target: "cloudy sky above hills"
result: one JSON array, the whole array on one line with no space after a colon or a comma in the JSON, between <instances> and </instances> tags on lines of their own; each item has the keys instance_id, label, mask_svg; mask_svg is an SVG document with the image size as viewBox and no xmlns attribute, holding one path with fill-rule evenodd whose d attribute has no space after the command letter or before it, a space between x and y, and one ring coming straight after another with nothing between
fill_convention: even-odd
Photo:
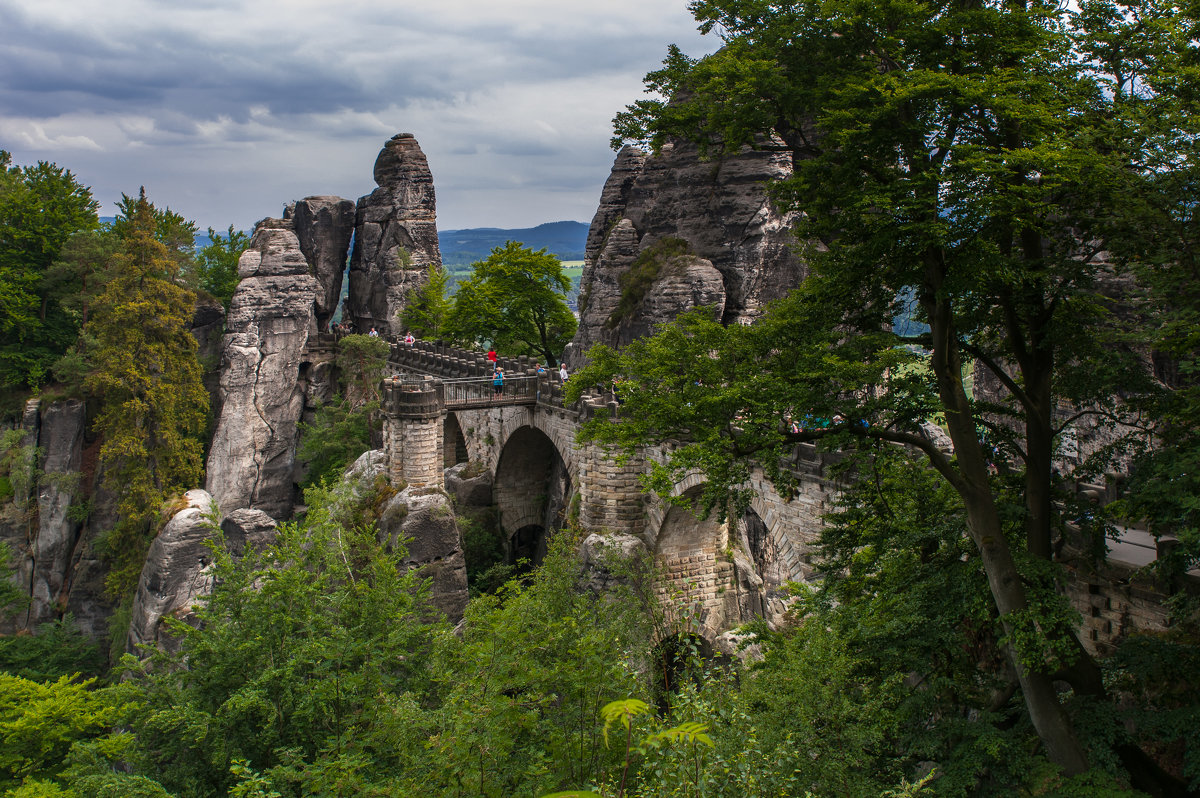
<instances>
[{"instance_id":1,"label":"cloudy sky above hills","mask_svg":"<svg viewBox=\"0 0 1200 798\"><path fill-rule=\"evenodd\" d=\"M439 228L521 227L567 219L590 221L615 154L608 148L613 114L642 95L641 77L659 65L670 42L695 55L716 49L715 36L700 37L683 0L429 0L419 3L293 0L0 0L0 144L20 165L48 159L71 169L112 214L114 200L145 185L151 199L196 220L202 228L247 227L263 216L278 215L285 202L318 193L356 198L373 190L372 164L383 143L397 131L415 134L430 162L438 194Z\"/></svg>"}]
</instances>

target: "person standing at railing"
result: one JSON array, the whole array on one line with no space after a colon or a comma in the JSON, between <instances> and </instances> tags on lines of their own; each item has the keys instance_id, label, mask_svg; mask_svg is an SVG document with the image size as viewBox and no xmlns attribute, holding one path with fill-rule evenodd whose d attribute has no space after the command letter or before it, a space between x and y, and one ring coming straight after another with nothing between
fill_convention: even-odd
<instances>
[{"instance_id":1,"label":"person standing at railing","mask_svg":"<svg viewBox=\"0 0 1200 798\"><path fill-rule=\"evenodd\" d=\"M494 371L493 378L493 395L497 397L501 396L503 392L504 380L503 368L497 366Z\"/></svg>"}]
</instances>

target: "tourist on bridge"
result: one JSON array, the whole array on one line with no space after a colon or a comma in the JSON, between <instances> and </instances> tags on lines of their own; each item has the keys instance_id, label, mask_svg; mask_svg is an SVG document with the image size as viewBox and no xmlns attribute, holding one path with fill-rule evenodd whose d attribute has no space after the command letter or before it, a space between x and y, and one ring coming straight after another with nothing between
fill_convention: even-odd
<instances>
[{"instance_id":1,"label":"tourist on bridge","mask_svg":"<svg viewBox=\"0 0 1200 798\"><path fill-rule=\"evenodd\" d=\"M560 364L559 375L561 382L565 383L568 378L568 373L565 364Z\"/></svg>"},{"instance_id":2,"label":"tourist on bridge","mask_svg":"<svg viewBox=\"0 0 1200 798\"><path fill-rule=\"evenodd\" d=\"M415 338L410 330L406 335L404 341L409 347L413 347L415 343Z\"/></svg>"},{"instance_id":3,"label":"tourist on bridge","mask_svg":"<svg viewBox=\"0 0 1200 798\"><path fill-rule=\"evenodd\" d=\"M487 359L494 364L497 362L497 354L494 349L490 349L487 355Z\"/></svg>"},{"instance_id":4,"label":"tourist on bridge","mask_svg":"<svg viewBox=\"0 0 1200 798\"><path fill-rule=\"evenodd\" d=\"M504 379L503 368L496 366L493 376L493 390L494 396L501 396L503 392Z\"/></svg>"},{"instance_id":5,"label":"tourist on bridge","mask_svg":"<svg viewBox=\"0 0 1200 798\"><path fill-rule=\"evenodd\" d=\"M379 334L376 328L372 326L368 334L370 338L371 337L379 337Z\"/></svg>"}]
</instances>

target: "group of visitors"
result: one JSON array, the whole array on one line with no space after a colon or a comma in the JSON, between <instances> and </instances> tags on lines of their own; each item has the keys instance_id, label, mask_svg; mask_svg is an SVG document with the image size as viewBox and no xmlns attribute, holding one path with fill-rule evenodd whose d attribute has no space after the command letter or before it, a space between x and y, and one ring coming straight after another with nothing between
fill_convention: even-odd
<instances>
[{"instance_id":1,"label":"group of visitors","mask_svg":"<svg viewBox=\"0 0 1200 798\"><path fill-rule=\"evenodd\" d=\"M498 397L503 395L505 377L503 368L498 365L498 355L494 349L490 349L487 354L487 358L493 365L492 383L493 387L493 396ZM546 366L539 361L535 364L537 377L542 379L547 373ZM565 365L560 364L558 375L561 382L565 383L569 376ZM538 395L540 398L540 387Z\"/></svg>"}]
</instances>

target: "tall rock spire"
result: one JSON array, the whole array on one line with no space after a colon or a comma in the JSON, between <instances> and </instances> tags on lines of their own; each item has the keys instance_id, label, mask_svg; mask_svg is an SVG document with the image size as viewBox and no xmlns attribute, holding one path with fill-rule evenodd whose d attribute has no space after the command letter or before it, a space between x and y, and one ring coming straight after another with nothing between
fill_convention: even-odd
<instances>
[{"instance_id":1,"label":"tall rock spire","mask_svg":"<svg viewBox=\"0 0 1200 798\"><path fill-rule=\"evenodd\" d=\"M354 242L349 278L349 290L344 316L352 321L360 333L373 327L385 334L400 330L398 315L404 308L408 293L424 282L429 264L441 265L436 225L436 202L432 176L425 156L412 134L402 133L387 141L374 164L374 178L379 188L358 200Z\"/></svg>"}]
</instances>

